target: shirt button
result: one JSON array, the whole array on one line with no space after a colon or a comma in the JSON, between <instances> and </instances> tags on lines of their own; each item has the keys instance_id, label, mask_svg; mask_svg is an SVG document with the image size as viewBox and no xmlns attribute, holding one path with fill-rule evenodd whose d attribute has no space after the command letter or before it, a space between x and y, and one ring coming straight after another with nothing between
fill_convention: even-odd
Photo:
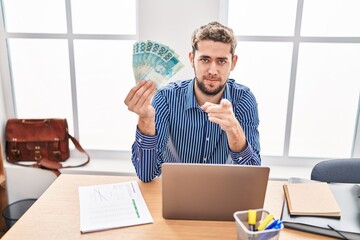
<instances>
[{"instance_id":1,"label":"shirt button","mask_svg":"<svg viewBox=\"0 0 360 240\"><path fill-rule=\"evenodd\" d=\"M206 162L207 158L203 158L204 162Z\"/></svg>"},{"instance_id":2,"label":"shirt button","mask_svg":"<svg viewBox=\"0 0 360 240\"><path fill-rule=\"evenodd\" d=\"M209 141L209 137L208 138L207 136L206 141Z\"/></svg>"},{"instance_id":3,"label":"shirt button","mask_svg":"<svg viewBox=\"0 0 360 240\"><path fill-rule=\"evenodd\" d=\"M244 157L239 157L238 160L242 160L243 158Z\"/></svg>"},{"instance_id":4,"label":"shirt button","mask_svg":"<svg viewBox=\"0 0 360 240\"><path fill-rule=\"evenodd\" d=\"M138 140L141 144L142 140L141 137L140 139L139 137Z\"/></svg>"}]
</instances>

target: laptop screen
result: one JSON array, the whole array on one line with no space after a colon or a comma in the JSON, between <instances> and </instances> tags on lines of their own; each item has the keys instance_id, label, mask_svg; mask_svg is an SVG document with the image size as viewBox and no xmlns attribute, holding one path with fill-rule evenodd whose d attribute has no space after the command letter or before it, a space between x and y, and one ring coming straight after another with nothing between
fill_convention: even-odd
<instances>
[{"instance_id":1,"label":"laptop screen","mask_svg":"<svg viewBox=\"0 0 360 240\"><path fill-rule=\"evenodd\" d=\"M202 164L180 163L164 163L162 166L162 197L163 217L167 219L212 220L234 220L233 213L237 211L262 208L263 207L270 169L267 167L242 165L218 164Z\"/></svg>"}]
</instances>

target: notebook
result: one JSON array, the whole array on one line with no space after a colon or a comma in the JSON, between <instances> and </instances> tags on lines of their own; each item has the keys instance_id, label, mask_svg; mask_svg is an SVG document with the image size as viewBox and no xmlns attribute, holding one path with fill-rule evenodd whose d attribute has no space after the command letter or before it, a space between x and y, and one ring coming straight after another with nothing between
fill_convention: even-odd
<instances>
[{"instance_id":1,"label":"notebook","mask_svg":"<svg viewBox=\"0 0 360 240\"><path fill-rule=\"evenodd\" d=\"M360 226L359 222L360 210L360 188L357 184L329 183L329 186L341 210L341 217L342 218L309 216L294 216L290 215L286 201L284 199L284 204L281 218L285 227L288 228L330 236L343 239L360 239ZM303 183L313 183L317 181L298 178L291 178L287 181L292 184Z\"/></svg>"},{"instance_id":2,"label":"notebook","mask_svg":"<svg viewBox=\"0 0 360 240\"><path fill-rule=\"evenodd\" d=\"M237 211L252 209L264 208L263 207L270 169L268 167L239 165L235 165L176 163L164 163L162 166L162 200L163 218L168 219L201 220L217 220L234 221L233 213Z\"/></svg>"},{"instance_id":3,"label":"notebook","mask_svg":"<svg viewBox=\"0 0 360 240\"><path fill-rule=\"evenodd\" d=\"M335 198L332 193L330 187L327 183L323 182L317 182L313 183L288 183L283 186L288 208L291 215L308 216L318 216L337 217L341 217L341 210L338 205Z\"/></svg>"}]
</instances>

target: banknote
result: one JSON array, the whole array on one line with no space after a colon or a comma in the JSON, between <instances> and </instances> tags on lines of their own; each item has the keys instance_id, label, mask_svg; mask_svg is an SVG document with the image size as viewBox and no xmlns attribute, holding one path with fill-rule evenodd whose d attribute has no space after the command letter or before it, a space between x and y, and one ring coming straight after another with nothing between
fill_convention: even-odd
<instances>
[{"instance_id":1,"label":"banknote","mask_svg":"<svg viewBox=\"0 0 360 240\"><path fill-rule=\"evenodd\" d=\"M155 41L148 40L146 41L139 41L134 43L133 48L133 70L135 81L138 82L143 79L148 80L155 81L157 88L158 88L167 84L168 80L181 70L184 66L179 59L179 55L172 49L168 46Z\"/></svg>"}]
</instances>

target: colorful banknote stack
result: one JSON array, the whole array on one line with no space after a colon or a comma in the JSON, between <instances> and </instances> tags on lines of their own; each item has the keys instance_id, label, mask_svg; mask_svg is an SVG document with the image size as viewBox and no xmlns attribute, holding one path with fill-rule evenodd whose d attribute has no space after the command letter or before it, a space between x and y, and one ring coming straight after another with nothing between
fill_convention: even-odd
<instances>
[{"instance_id":1,"label":"colorful banknote stack","mask_svg":"<svg viewBox=\"0 0 360 240\"><path fill-rule=\"evenodd\" d=\"M149 41L139 41L134 43L133 48L133 70L136 83L143 79L147 80L151 80L155 82L157 87L158 88L166 84L169 79L182 69L184 65L180 62L178 53L177 55L174 50L173 50L167 46L157 42L148 40Z\"/></svg>"}]
</instances>

